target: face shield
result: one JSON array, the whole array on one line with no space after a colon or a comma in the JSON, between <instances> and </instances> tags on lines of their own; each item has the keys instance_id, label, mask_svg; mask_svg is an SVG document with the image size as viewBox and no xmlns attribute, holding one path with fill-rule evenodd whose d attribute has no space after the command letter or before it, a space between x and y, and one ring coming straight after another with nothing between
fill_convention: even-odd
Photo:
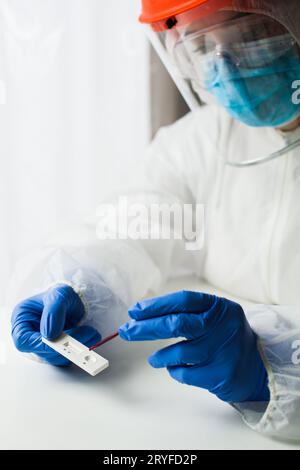
<instances>
[{"instance_id":1,"label":"face shield","mask_svg":"<svg viewBox=\"0 0 300 470\"><path fill-rule=\"evenodd\" d=\"M169 12L170 16L150 23L149 33L151 41L159 54L191 109L199 106L202 102L215 103L225 108L232 117L252 127L282 127L294 121L300 114L300 104L292 100L294 84L300 79L300 56L299 51L300 25L300 13L297 14L296 2L253 0L200 0L196 2L181 2L177 0L167 3L177 7L186 5L178 14ZM269 156L250 160L245 162L228 162L235 166L247 166L276 158L300 144L297 140ZM290 3L294 5L296 18L292 19ZM196 4L192 8L184 9L191 3Z\"/></svg>"}]
</instances>

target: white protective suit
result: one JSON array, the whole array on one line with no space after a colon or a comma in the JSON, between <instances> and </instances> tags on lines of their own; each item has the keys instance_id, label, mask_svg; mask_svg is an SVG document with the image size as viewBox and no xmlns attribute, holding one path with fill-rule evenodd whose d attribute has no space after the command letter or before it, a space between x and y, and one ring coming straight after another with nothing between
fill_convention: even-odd
<instances>
[{"instance_id":1,"label":"white protective suit","mask_svg":"<svg viewBox=\"0 0 300 470\"><path fill-rule=\"evenodd\" d=\"M150 147L148 154L141 162L140 174L135 176L135 188L131 186L128 196L134 203L205 203L206 221L204 251L186 252L184 241L175 240L165 241L97 241L94 226L82 228L80 236L77 229L69 237L65 234L59 245L50 246L22 262L13 283L14 295L17 287L19 299L41 291L52 283L68 282L81 294L87 307L87 323L97 326L102 335L110 333L122 322L127 320L126 306L150 293L157 293L163 282L183 269L236 296L249 299L260 305L246 312L249 322L260 339L265 363L269 376L271 399L267 409L262 409L259 403L235 405L252 428L267 435L291 439L300 439L300 365L293 358L293 343L300 338L300 148L278 159L265 164L243 169L232 168L224 163L232 154L250 158L269 154L286 144L287 139L295 140L300 130L284 134L270 128L251 128L230 118L228 114L218 107L207 106L189 114L172 126L161 130ZM110 308L109 295L103 298L102 281L123 301Z\"/></svg>"}]
</instances>

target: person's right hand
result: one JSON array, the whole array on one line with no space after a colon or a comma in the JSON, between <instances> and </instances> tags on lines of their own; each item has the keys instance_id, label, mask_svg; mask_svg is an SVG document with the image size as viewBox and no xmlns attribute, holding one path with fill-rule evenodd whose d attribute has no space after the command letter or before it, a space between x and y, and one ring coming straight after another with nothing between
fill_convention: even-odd
<instances>
[{"instance_id":1,"label":"person's right hand","mask_svg":"<svg viewBox=\"0 0 300 470\"><path fill-rule=\"evenodd\" d=\"M33 353L40 357L43 361L55 366L66 366L70 364L69 361L42 342L42 337L52 340L56 339L64 332L89 347L101 340L101 335L93 328L89 326L78 326L85 315L85 311L84 306L78 294L68 285L61 284L41 294L30 298L22 302L15 307L12 317L12 335L15 346L20 351L26 353Z\"/></svg>"}]
</instances>

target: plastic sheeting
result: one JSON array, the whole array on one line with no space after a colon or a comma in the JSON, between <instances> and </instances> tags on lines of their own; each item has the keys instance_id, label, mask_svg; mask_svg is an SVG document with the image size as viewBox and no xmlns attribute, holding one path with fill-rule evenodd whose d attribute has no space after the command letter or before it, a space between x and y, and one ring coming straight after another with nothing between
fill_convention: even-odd
<instances>
[{"instance_id":1,"label":"plastic sheeting","mask_svg":"<svg viewBox=\"0 0 300 470\"><path fill-rule=\"evenodd\" d=\"M97 207L102 197L115 188L135 164L146 147L150 133L148 105L149 56L147 43L137 19L139 11L139 0L122 0L117 6L113 3L96 0L5 0L0 0L0 246L0 306L5 293L6 283L16 259L34 248L43 244L49 233L54 232L61 221L74 220Z\"/></svg>"}]
</instances>

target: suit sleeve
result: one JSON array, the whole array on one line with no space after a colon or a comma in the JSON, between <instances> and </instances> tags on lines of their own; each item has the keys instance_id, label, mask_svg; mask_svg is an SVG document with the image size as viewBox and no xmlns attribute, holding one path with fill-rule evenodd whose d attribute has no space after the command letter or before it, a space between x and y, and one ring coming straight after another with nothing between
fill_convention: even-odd
<instances>
[{"instance_id":1,"label":"suit sleeve","mask_svg":"<svg viewBox=\"0 0 300 470\"><path fill-rule=\"evenodd\" d=\"M269 376L270 400L269 404L253 403L234 404L235 408L242 414L244 420L252 429L271 437L276 437L281 439L300 440L300 317L300 306L266 306L262 305L250 310L247 314L251 326L258 336L259 348Z\"/></svg>"},{"instance_id":2,"label":"suit sleeve","mask_svg":"<svg viewBox=\"0 0 300 470\"><path fill-rule=\"evenodd\" d=\"M156 293L168 278L184 273L188 274L201 271L202 251L189 252L186 248L186 240L174 237L172 233L170 239L143 239L134 240L129 237L120 237L114 224L108 227L110 238L102 240L97 217L87 222L80 222L58 234L49 244L21 261L11 283L9 299L12 306L18 301L43 290L57 283L69 283L81 297L86 307L86 321L98 328L102 335L111 333L117 325L127 319L127 306L149 293ZM208 186L213 171L209 162L215 161L210 154L216 149L215 140L217 136L211 122L216 120L214 109L206 108L195 113L190 114L172 126L162 129L154 140L145 156L124 189L104 202L116 207L120 197L126 200L129 210L137 204L146 208L163 205L194 208L196 202L204 204Z\"/></svg>"}]
</instances>

